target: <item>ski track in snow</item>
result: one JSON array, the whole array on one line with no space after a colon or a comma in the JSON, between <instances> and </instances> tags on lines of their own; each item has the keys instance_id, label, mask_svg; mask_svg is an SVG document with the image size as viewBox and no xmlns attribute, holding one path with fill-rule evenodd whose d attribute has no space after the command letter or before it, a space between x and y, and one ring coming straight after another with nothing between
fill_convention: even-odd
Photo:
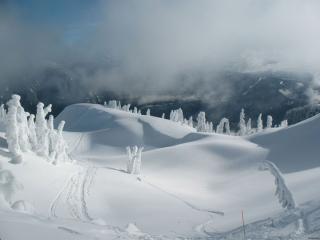
<instances>
[{"instance_id":1,"label":"ski track in snow","mask_svg":"<svg viewBox=\"0 0 320 240\"><path fill-rule=\"evenodd\" d=\"M71 175L68 179L66 183L61 189L58 193L53 201L50 206L49 217L58 217L56 212L58 207L59 202L65 202L67 206L69 212L72 217L81 221L85 221L85 222L94 220L89 213L86 199L90 194L90 190L93 184L95 174L97 170L95 167L88 166L84 167L84 166L76 173Z\"/></svg>"},{"instance_id":2,"label":"ski track in snow","mask_svg":"<svg viewBox=\"0 0 320 240\"><path fill-rule=\"evenodd\" d=\"M147 181L139 177L137 179L142 182L143 182L156 189L178 200L182 202L186 205L194 210L204 212L216 214L222 216L224 216L224 212L220 211L213 210L209 209L204 209L200 208L181 198L172 193L169 192Z\"/></svg>"}]
</instances>

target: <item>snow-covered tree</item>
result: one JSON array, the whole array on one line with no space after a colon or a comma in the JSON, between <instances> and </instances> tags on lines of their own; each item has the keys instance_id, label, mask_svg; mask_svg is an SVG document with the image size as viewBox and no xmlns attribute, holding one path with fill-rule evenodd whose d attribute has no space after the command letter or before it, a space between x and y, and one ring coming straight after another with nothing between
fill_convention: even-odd
<instances>
[{"instance_id":1,"label":"snow-covered tree","mask_svg":"<svg viewBox=\"0 0 320 240\"><path fill-rule=\"evenodd\" d=\"M134 107L133 112L135 114L139 113L138 112L138 111L137 107Z\"/></svg>"},{"instance_id":2,"label":"snow-covered tree","mask_svg":"<svg viewBox=\"0 0 320 240\"><path fill-rule=\"evenodd\" d=\"M65 123L65 121L61 121L58 126L57 131L55 135L53 149L51 153L51 159L53 160L53 164L57 164L59 162L57 161L66 162L71 161L71 159L70 159L67 151L68 149L67 143L65 141L62 134Z\"/></svg>"},{"instance_id":3,"label":"snow-covered tree","mask_svg":"<svg viewBox=\"0 0 320 240\"><path fill-rule=\"evenodd\" d=\"M247 132L245 118L245 113L243 108L242 107L240 114L239 127L240 131L239 129L239 134L240 136L244 136L246 133Z\"/></svg>"},{"instance_id":4,"label":"snow-covered tree","mask_svg":"<svg viewBox=\"0 0 320 240\"><path fill-rule=\"evenodd\" d=\"M279 202L282 206L284 208L288 209L288 210L296 208L296 204L294 200L293 196L291 192L287 186L284 178L281 173L281 172L275 164L269 161L265 160L266 161L263 161L260 167L260 170L267 170L274 176L275 180L276 190L275 194L278 198Z\"/></svg>"},{"instance_id":5,"label":"snow-covered tree","mask_svg":"<svg viewBox=\"0 0 320 240\"><path fill-rule=\"evenodd\" d=\"M165 119L165 113L163 113L161 117L163 119Z\"/></svg>"},{"instance_id":6,"label":"snow-covered tree","mask_svg":"<svg viewBox=\"0 0 320 240\"><path fill-rule=\"evenodd\" d=\"M284 121L281 121L280 127L284 128L287 127L288 127L288 121L286 120L282 120Z\"/></svg>"},{"instance_id":7,"label":"snow-covered tree","mask_svg":"<svg viewBox=\"0 0 320 240\"><path fill-rule=\"evenodd\" d=\"M20 103L20 95L19 98L17 110L17 121L19 140L19 144L22 151L25 152L29 151L31 147L29 141L28 134L29 136L28 121L29 113L24 111L24 110Z\"/></svg>"},{"instance_id":8,"label":"snow-covered tree","mask_svg":"<svg viewBox=\"0 0 320 240\"><path fill-rule=\"evenodd\" d=\"M151 112L149 108L148 108L146 112L146 115L149 116L150 116Z\"/></svg>"},{"instance_id":9,"label":"snow-covered tree","mask_svg":"<svg viewBox=\"0 0 320 240\"><path fill-rule=\"evenodd\" d=\"M44 104L40 102L37 106L36 120L35 124L36 128L37 144L38 142L37 150L38 154L42 156L48 156L49 152L49 149L48 134L49 133L48 128L46 118L45 118L48 113L51 112L51 106L49 105L48 107L44 108Z\"/></svg>"},{"instance_id":10,"label":"snow-covered tree","mask_svg":"<svg viewBox=\"0 0 320 240\"><path fill-rule=\"evenodd\" d=\"M4 108L4 104L1 104L0 109L0 121L5 121L6 117L6 109Z\"/></svg>"},{"instance_id":11,"label":"snow-covered tree","mask_svg":"<svg viewBox=\"0 0 320 240\"><path fill-rule=\"evenodd\" d=\"M226 118L222 118L220 122L217 126L216 129L216 133L222 134L224 133L224 129L225 129L225 133L228 135L232 134L230 133L230 129L229 120Z\"/></svg>"},{"instance_id":12,"label":"snow-covered tree","mask_svg":"<svg viewBox=\"0 0 320 240\"><path fill-rule=\"evenodd\" d=\"M13 154L12 161L14 163L20 163L22 160L21 149L19 143L19 130L17 118L17 111L20 103L20 96L16 95L12 95L12 98L7 102L8 110L7 116L6 119L6 138L8 146L8 150Z\"/></svg>"},{"instance_id":13,"label":"snow-covered tree","mask_svg":"<svg viewBox=\"0 0 320 240\"><path fill-rule=\"evenodd\" d=\"M38 145L36 133L35 120L35 116L36 115L32 114L29 116L28 123L28 135L30 144L33 151L36 151Z\"/></svg>"},{"instance_id":14,"label":"snow-covered tree","mask_svg":"<svg viewBox=\"0 0 320 240\"><path fill-rule=\"evenodd\" d=\"M262 114L260 113L258 117L257 124L257 132L259 132L263 131L263 127Z\"/></svg>"},{"instance_id":15,"label":"snow-covered tree","mask_svg":"<svg viewBox=\"0 0 320 240\"><path fill-rule=\"evenodd\" d=\"M246 124L246 128L247 134L251 134L252 133L252 129L251 118L249 118Z\"/></svg>"},{"instance_id":16,"label":"snow-covered tree","mask_svg":"<svg viewBox=\"0 0 320 240\"><path fill-rule=\"evenodd\" d=\"M191 115L188 120L188 126L192 128L194 127L193 124L193 118Z\"/></svg>"},{"instance_id":17,"label":"snow-covered tree","mask_svg":"<svg viewBox=\"0 0 320 240\"><path fill-rule=\"evenodd\" d=\"M271 115L268 115L267 118L267 123L266 128L272 128L273 123L273 119Z\"/></svg>"},{"instance_id":18,"label":"snow-covered tree","mask_svg":"<svg viewBox=\"0 0 320 240\"><path fill-rule=\"evenodd\" d=\"M201 113L200 111L197 117L197 126L196 128L198 132L206 132L206 119L205 112L201 111Z\"/></svg>"},{"instance_id":19,"label":"snow-covered tree","mask_svg":"<svg viewBox=\"0 0 320 240\"><path fill-rule=\"evenodd\" d=\"M127 167L127 172L131 174L140 174L141 170L141 157L143 149L143 147L133 146L132 148L128 146L126 149L127 151L128 156Z\"/></svg>"}]
</instances>

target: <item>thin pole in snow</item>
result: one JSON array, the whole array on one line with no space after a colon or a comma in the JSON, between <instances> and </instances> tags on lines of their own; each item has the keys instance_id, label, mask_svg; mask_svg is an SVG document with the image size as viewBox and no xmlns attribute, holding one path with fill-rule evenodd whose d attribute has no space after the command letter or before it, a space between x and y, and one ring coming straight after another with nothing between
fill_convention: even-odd
<instances>
[{"instance_id":1,"label":"thin pole in snow","mask_svg":"<svg viewBox=\"0 0 320 240\"><path fill-rule=\"evenodd\" d=\"M246 240L246 234L245 227L244 214L243 209L242 212L242 220L243 230L244 240Z\"/></svg>"}]
</instances>

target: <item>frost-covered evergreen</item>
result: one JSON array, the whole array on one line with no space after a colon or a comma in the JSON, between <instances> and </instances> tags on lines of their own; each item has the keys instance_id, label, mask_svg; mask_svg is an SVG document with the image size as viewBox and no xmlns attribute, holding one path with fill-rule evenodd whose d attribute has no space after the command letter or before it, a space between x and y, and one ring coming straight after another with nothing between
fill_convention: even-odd
<instances>
[{"instance_id":1,"label":"frost-covered evergreen","mask_svg":"<svg viewBox=\"0 0 320 240\"><path fill-rule=\"evenodd\" d=\"M183 111L180 107L179 109L173 110L172 109L170 113L170 117L169 119L174 122L180 122L181 124L184 123L184 116Z\"/></svg>"},{"instance_id":2,"label":"frost-covered evergreen","mask_svg":"<svg viewBox=\"0 0 320 240\"><path fill-rule=\"evenodd\" d=\"M260 168L262 170L267 170L274 176L275 180L276 190L275 194L278 198L279 202L282 206L284 208L288 209L288 210L296 208L296 204L294 200L291 192L287 186L283 177L280 171L275 164L271 162L266 160L265 162L264 160Z\"/></svg>"},{"instance_id":3,"label":"frost-covered evergreen","mask_svg":"<svg viewBox=\"0 0 320 240\"><path fill-rule=\"evenodd\" d=\"M32 113L29 117L29 113L25 112L20 103L20 96L16 95L12 95L12 97L8 102L8 113L6 117L6 138L9 150L13 155L12 162L17 163L22 162L22 152L30 151L31 150L53 162L54 163L61 160L65 161L69 159L67 152L67 145L63 138L62 133L64 122L61 122L57 130L54 129L53 118L51 114L47 122L46 116L51 110L51 105L48 105L45 109L43 103L39 103L37 106L36 120Z\"/></svg>"},{"instance_id":4,"label":"frost-covered evergreen","mask_svg":"<svg viewBox=\"0 0 320 240\"><path fill-rule=\"evenodd\" d=\"M19 143L19 128L17 118L17 112L20 100L20 96L16 95L12 95L12 98L7 102L8 110L7 116L6 119L6 138L8 145L8 149L13 155L12 162L15 163L19 163L22 161L22 157L21 150Z\"/></svg>"},{"instance_id":5,"label":"frost-covered evergreen","mask_svg":"<svg viewBox=\"0 0 320 240\"><path fill-rule=\"evenodd\" d=\"M260 113L258 117L257 124L257 132L259 132L263 131L263 127L262 114Z\"/></svg>"},{"instance_id":6,"label":"frost-covered evergreen","mask_svg":"<svg viewBox=\"0 0 320 240\"><path fill-rule=\"evenodd\" d=\"M200 111L197 117L197 126L196 128L198 132L206 132L206 119L205 112L201 111L201 113Z\"/></svg>"},{"instance_id":7,"label":"frost-covered evergreen","mask_svg":"<svg viewBox=\"0 0 320 240\"><path fill-rule=\"evenodd\" d=\"M224 128L225 130L225 134L229 135L231 134L230 130L229 121L227 118L222 118L220 122L217 126L216 129L216 133L223 134L224 132Z\"/></svg>"},{"instance_id":8,"label":"frost-covered evergreen","mask_svg":"<svg viewBox=\"0 0 320 240\"><path fill-rule=\"evenodd\" d=\"M245 113L243 107L240 113L239 127L240 131L239 129L239 135L242 136L246 135L247 132L245 118Z\"/></svg>"},{"instance_id":9,"label":"frost-covered evergreen","mask_svg":"<svg viewBox=\"0 0 320 240\"><path fill-rule=\"evenodd\" d=\"M283 128L288 127L288 120L283 120L282 122L281 120L280 127L282 127Z\"/></svg>"},{"instance_id":10,"label":"frost-covered evergreen","mask_svg":"<svg viewBox=\"0 0 320 240\"><path fill-rule=\"evenodd\" d=\"M251 118L249 118L246 124L246 130L248 135L253 133L252 125L251 122Z\"/></svg>"},{"instance_id":11,"label":"frost-covered evergreen","mask_svg":"<svg viewBox=\"0 0 320 240\"><path fill-rule=\"evenodd\" d=\"M165 119L165 113L163 113L161 117L163 119Z\"/></svg>"},{"instance_id":12,"label":"frost-covered evergreen","mask_svg":"<svg viewBox=\"0 0 320 240\"><path fill-rule=\"evenodd\" d=\"M127 167L127 172L131 174L140 174L141 172L141 157L143 149L143 147L133 146L132 148L128 146L126 149L127 151L128 156Z\"/></svg>"},{"instance_id":13,"label":"frost-covered evergreen","mask_svg":"<svg viewBox=\"0 0 320 240\"><path fill-rule=\"evenodd\" d=\"M188 120L188 126L192 128L194 127L193 122L193 118L191 115Z\"/></svg>"},{"instance_id":14,"label":"frost-covered evergreen","mask_svg":"<svg viewBox=\"0 0 320 240\"><path fill-rule=\"evenodd\" d=\"M1 104L0 109L0 121L3 121L3 123L6 119L6 111L4 107L4 104Z\"/></svg>"},{"instance_id":15,"label":"frost-covered evergreen","mask_svg":"<svg viewBox=\"0 0 320 240\"><path fill-rule=\"evenodd\" d=\"M151 115L151 112L149 108L148 108L146 112L146 115L149 116Z\"/></svg>"},{"instance_id":16,"label":"frost-covered evergreen","mask_svg":"<svg viewBox=\"0 0 320 240\"><path fill-rule=\"evenodd\" d=\"M29 117L28 122L28 133L29 141L31 146L31 150L36 151L38 144L36 133L35 120L35 115L33 114L32 113Z\"/></svg>"},{"instance_id":17,"label":"frost-covered evergreen","mask_svg":"<svg viewBox=\"0 0 320 240\"><path fill-rule=\"evenodd\" d=\"M273 123L273 119L271 115L268 115L267 118L267 123L266 128L272 128Z\"/></svg>"},{"instance_id":18,"label":"frost-covered evergreen","mask_svg":"<svg viewBox=\"0 0 320 240\"><path fill-rule=\"evenodd\" d=\"M42 156L48 156L49 154L49 141L48 137L49 131L46 119L46 115L50 112L51 112L51 107L50 105L45 108L44 109L44 104L40 102L37 106L36 121L35 123L36 127L36 133L38 146L37 147L37 153Z\"/></svg>"}]
</instances>

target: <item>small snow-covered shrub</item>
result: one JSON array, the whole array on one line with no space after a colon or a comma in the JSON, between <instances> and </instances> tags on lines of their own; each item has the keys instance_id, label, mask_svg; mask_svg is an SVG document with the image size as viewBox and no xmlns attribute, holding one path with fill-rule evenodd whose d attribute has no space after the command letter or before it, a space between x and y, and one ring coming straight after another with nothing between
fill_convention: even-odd
<instances>
[{"instance_id":1,"label":"small snow-covered shrub","mask_svg":"<svg viewBox=\"0 0 320 240\"><path fill-rule=\"evenodd\" d=\"M4 201L5 200L9 205L10 203L11 205L13 196L18 189L19 191L22 187L16 180L13 174L8 170L1 169L0 172L0 195Z\"/></svg>"},{"instance_id":2,"label":"small snow-covered shrub","mask_svg":"<svg viewBox=\"0 0 320 240\"><path fill-rule=\"evenodd\" d=\"M30 203L26 201L22 200L17 200L19 201L14 202L11 206L12 209L19 212L24 213L31 214L32 216L35 212L35 209L33 205Z\"/></svg>"},{"instance_id":3,"label":"small snow-covered shrub","mask_svg":"<svg viewBox=\"0 0 320 240\"><path fill-rule=\"evenodd\" d=\"M133 146L132 148L128 146L126 149L127 151L128 156L127 167L127 172L131 174L140 174L141 170L141 157L143 149L143 147Z\"/></svg>"},{"instance_id":4,"label":"small snow-covered shrub","mask_svg":"<svg viewBox=\"0 0 320 240\"><path fill-rule=\"evenodd\" d=\"M275 180L276 190L275 194L278 198L279 202L282 206L284 208L288 209L288 210L296 208L296 204L294 200L291 192L287 186L285 182L284 178L281 173L277 166L273 163L269 161L265 160L266 161L263 161L260 167L260 170L267 170L274 176Z\"/></svg>"}]
</instances>

